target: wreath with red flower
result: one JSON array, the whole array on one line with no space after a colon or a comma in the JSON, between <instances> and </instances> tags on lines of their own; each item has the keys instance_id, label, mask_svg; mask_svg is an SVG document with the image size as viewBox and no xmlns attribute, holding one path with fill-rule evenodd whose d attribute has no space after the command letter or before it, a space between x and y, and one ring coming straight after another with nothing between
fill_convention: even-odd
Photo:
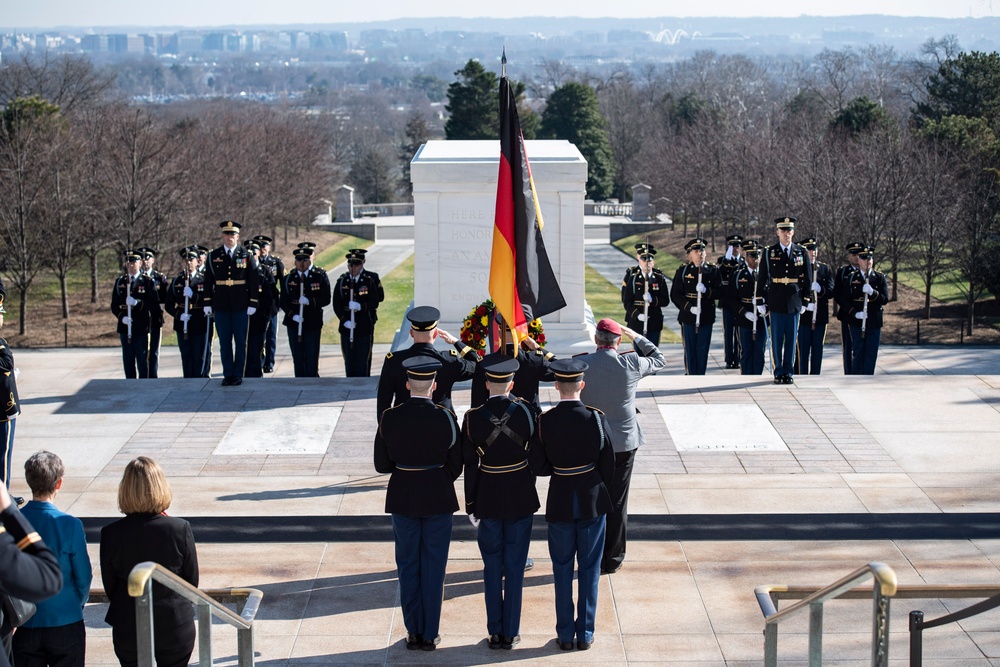
<instances>
[{"instance_id":1,"label":"wreath with red flower","mask_svg":"<svg viewBox=\"0 0 1000 667\"><path fill-rule=\"evenodd\" d=\"M486 345L489 335L490 319L495 307L494 303L490 298L472 309L464 321L460 333L461 340L477 352L480 357L485 356ZM542 347L546 346L546 338L540 317L528 322L528 335Z\"/></svg>"}]
</instances>

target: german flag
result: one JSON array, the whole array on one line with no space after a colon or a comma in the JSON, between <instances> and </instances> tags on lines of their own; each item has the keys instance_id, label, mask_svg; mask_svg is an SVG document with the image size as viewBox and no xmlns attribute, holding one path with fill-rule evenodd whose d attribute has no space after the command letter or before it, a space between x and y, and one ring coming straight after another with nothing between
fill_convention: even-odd
<instances>
[{"instance_id":1,"label":"german flag","mask_svg":"<svg viewBox=\"0 0 1000 667\"><path fill-rule=\"evenodd\" d=\"M500 137L501 149L489 285L489 293L497 309L514 334L517 343L527 337L527 325L529 321L560 310L566 304L549 261L542 238L543 221L520 126L513 90L504 71L500 81Z\"/></svg>"}]
</instances>

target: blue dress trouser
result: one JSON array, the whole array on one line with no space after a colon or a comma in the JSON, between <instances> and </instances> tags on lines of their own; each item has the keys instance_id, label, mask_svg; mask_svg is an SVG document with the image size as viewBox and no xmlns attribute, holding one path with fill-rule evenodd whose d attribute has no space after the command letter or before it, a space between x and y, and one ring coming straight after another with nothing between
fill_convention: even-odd
<instances>
[{"instance_id":1,"label":"blue dress trouser","mask_svg":"<svg viewBox=\"0 0 1000 667\"><path fill-rule=\"evenodd\" d=\"M246 363L244 377L253 377L258 378L263 377L261 361L263 354L266 332L262 331L255 333L248 333L247 338L247 346Z\"/></svg>"},{"instance_id":2,"label":"blue dress trouser","mask_svg":"<svg viewBox=\"0 0 1000 667\"><path fill-rule=\"evenodd\" d=\"M202 370L208 333L189 333L186 339L183 333L178 333L177 338L179 350L182 362L182 372L184 378L195 378L202 377Z\"/></svg>"},{"instance_id":3,"label":"blue dress trouser","mask_svg":"<svg viewBox=\"0 0 1000 667\"><path fill-rule=\"evenodd\" d=\"M827 324L819 324L813 329L811 324L799 326L796 365L796 373L819 375L821 371L824 344Z\"/></svg>"},{"instance_id":4,"label":"blue dress trouser","mask_svg":"<svg viewBox=\"0 0 1000 667\"><path fill-rule=\"evenodd\" d=\"M443 589L453 522L453 514L444 514L425 517L410 517L399 514L391 514L395 544L395 553L404 626L409 634L416 634L427 640L432 640L438 636L443 598Z\"/></svg>"},{"instance_id":5,"label":"blue dress trouser","mask_svg":"<svg viewBox=\"0 0 1000 667\"><path fill-rule=\"evenodd\" d=\"M726 307L721 307L722 315L724 339L725 359L726 364L740 360L740 338L738 328L735 323L735 313L730 309Z\"/></svg>"},{"instance_id":6,"label":"blue dress trouser","mask_svg":"<svg viewBox=\"0 0 1000 667\"><path fill-rule=\"evenodd\" d=\"M319 377L318 369L322 329L303 329L301 342L298 338L298 327L297 323L293 326L287 327L290 350L292 355L294 372L294 377Z\"/></svg>"},{"instance_id":7,"label":"blue dress trouser","mask_svg":"<svg viewBox=\"0 0 1000 667\"><path fill-rule=\"evenodd\" d=\"M0 468L0 472L3 476L2 482L9 488L11 476L13 444L16 418L0 422L0 444L3 448L3 455L2 468Z\"/></svg>"},{"instance_id":8,"label":"blue dress trouser","mask_svg":"<svg viewBox=\"0 0 1000 667\"><path fill-rule=\"evenodd\" d=\"M766 327L763 319L758 319L756 337L751 327L739 327L739 332L741 343L741 375L762 375L765 364Z\"/></svg>"},{"instance_id":9,"label":"blue dress trouser","mask_svg":"<svg viewBox=\"0 0 1000 667\"><path fill-rule=\"evenodd\" d=\"M484 565L483 571L485 600L487 616L487 633L492 636L498 634L510 638L519 635L525 563L529 549L533 519L532 515L516 519L508 520L482 518L478 530L478 542Z\"/></svg>"},{"instance_id":10,"label":"blue dress trouser","mask_svg":"<svg viewBox=\"0 0 1000 667\"><path fill-rule=\"evenodd\" d=\"M362 335L355 332L354 343L351 343L349 334L341 334L341 347L345 365L345 377L369 377L371 373L373 342L373 334Z\"/></svg>"},{"instance_id":11,"label":"blue dress trouser","mask_svg":"<svg viewBox=\"0 0 1000 667\"><path fill-rule=\"evenodd\" d=\"M686 375L706 375L707 363L710 346L713 324L702 324L698 329L698 334L695 333L695 326L691 324L681 324Z\"/></svg>"},{"instance_id":12,"label":"blue dress trouser","mask_svg":"<svg viewBox=\"0 0 1000 667\"><path fill-rule=\"evenodd\" d=\"M852 374L852 367L853 353L851 345L851 326L846 322L841 322L842 336L844 374L848 375Z\"/></svg>"},{"instance_id":13,"label":"blue dress trouser","mask_svg":"<svg viewBox=\"0 0 1000 667\"><path fill-rule=\"evenodd\" d=\"M601 555L603 551L606 525L605 515L596 518L571 522L554 522L548 524L548 542L554 580L556 615L556 631L558 640L563 643L572 642L575 634L577 641L592 642L594 637ZM578 576L578 597L574 621L573 589L574 556L577 562Z\"/></svg>"},{"instance_id":14,"label":"blue dress trouser","mask_svg":"<svg viewBox=\"0 0 1000 667\"><path fill-rule=\"evenodd\" d=\"M147 358L149 335L145 332L134 331L130 342L127 333L120 333L120 339L125 377L129 379L144 379L148 377L148 369Z\"/></svg>"},{"instance_id":15,"label":"blue dress trouser","mask_svg":"<svg viewBox=\"0 0 1000 667\"><path fill-rule=\"evenodd\" d=\"M849 326L852 351L852 358L851 375L873 375L875 371L880 340L881 328L867 328L863 338L860 326Z\"/></svg>"},{"instance_id":16,"label":"blue dress trouser","mask_svg":"<svg viewBox=\"0 0 1000 667\"><path fill-rule=\"evenodd\" d=\"M794 371L795 348L797 340L798 324L800 316L798 311L792 314L771 312L770 317L774 371L774 377L786 376L792 376Z\"/></svg>"},{"instance_id":17,"label":"blue dress trouser","mask_svg":"<svg viewBox=\"0 0 1000 667\"><path fill-rule=\"evenodd\" d=\"M220 354L223 370L223 376L229 378L242 378L246 362L246 355L249 318L245 309L236 311L221 311L213 313L219 338Z\"/></svg>"},{"instance_id":18,"label":"blue dress trouser","mask_svg":"<svg viewBox=\"0 0 1000 667\"><path fill-rule=\"evenodd\" d=\"M261 362L263 368L273 368L275 364L276 344L276 328L278 325L278 317L275 315L268 320L265 336L265 340L264 349L262 353Z\"/></svg>"},{"instance_id":19,"label":"blue dress trouser","mask_svg":"<svg viewBox=\"0 0 1000 667\"><path fill-rule=\"evenodd\" d=\"M155 321L150 324L149 342L146 359L147 367L147 378L158 378L158 367L162 333L162 327L157 325Z\"/></svg>"}]
</instances>

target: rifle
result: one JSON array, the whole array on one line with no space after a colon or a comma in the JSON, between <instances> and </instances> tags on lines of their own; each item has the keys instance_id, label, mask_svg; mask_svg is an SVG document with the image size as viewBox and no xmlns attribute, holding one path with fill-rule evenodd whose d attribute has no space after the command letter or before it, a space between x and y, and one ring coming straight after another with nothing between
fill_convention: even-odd
<instances>
[{"instance_id":1,"label":"rifle","mask_svg":"<svg viewBox=\"0 0 1000 667\"><path fill-rule=\"evenodd\" d=\"M643 328L642 332L644 336L647 335L648 329L649 295L649 282L652 276L650 271L650 276L645 278L645 284L643 312Z\"/></svg>"},{"instance_id":2,"label":"rifle","mask_svg":"<svg viewBox=\"0 0 1000 667\"><path fill-rule=\"evenodd\" d=\"M752 321L752 341L756 341L757 325L757 319L759 319L759 315L757 312L758 290L759 280L759 267L758 265L756 275L751 269L751 274L754 278L754 294L752 308L753 311L758 317Z\"/></svg>"},{"instance_id":3,"label":"rifle","mask_svg":"<svg viewBox=\"0 0 1000 667\"><path fill-rule=\"evenodd\" d=\"M866 335L866 330L868 310L869 296L865 291L863 301L863 312L865 316L862 320L861 329L861 334L863 340ZM864 284L868 284L869 276L863 273L864 279ZM871 271L871 267L869 267L869 275Z\"/></svg>"},{"instance_id":4,"label":"rifle","mask_svg":"<svg viewBox=\"0 0 1000 667\"><path fill-rule=\"evenodd\" d=\"M190 285L190 274L185 271L185 287L184 310L184 315L189 315L189 298L186 293ZM183 323L183 336L186 341L188 338L188 321L186 318Z\"/></svg>"},{"instance_id":5,"label":"rifle","mask_svg":"<svg viewBox=\"0 0 1000 667\"><path fill-rule=\"evenodd\" d=\"M815 309L812 314L811 328L814 332L816 327L818 314L818 292L814 289L812 290L813 298L813 302ZM811 268L811 282L814 286L816 283L816 266L814 262L810 262Z\"/></svg>"},{"instance_id":6,"label":"rifle","mask_svg":"<svg viewBox=\"0 0 1000 667\"><path fill-rule=\"evenodd\" d=\"M299 318L297 336L298 334L298 342L302 343L303 331L304 305L301 300L304 295L304 286L305 278L300 275L300 288L299 311Z\"/></svg>"},{"instance_id":7,"label":"rifle","mask_svg":"<svg viewBox=\"0 0 1000 667\"><path fill-rule=\"evenodd\" d=\"M350 303L354 301L354 289L352 286L350 289L349 299L350 321L352 325L350 329L350 334L349 338L351 347L353 348L354 340L355 314L355 310L350 308Z\"/></svg>"},{"instance_id":8,"label":"rifle","mask_svg":"<svg viewBox=\"0 0 1000 667\"><path fill-rule=\"evenodd\" d=\"M127 326L127 340L130 344L132 340L132 305L127 303L131 293L132 277L126 274L127 283L126 286L126 298L128 323Z\"/></svg>"},{"instance_id":9,"label":"rifle","mask_svg":"<svg viewBox=\"0 0 1000 667\"><path fill-rule=\"evenodd\" d=\"M697 334L700 326L701 312L702 295L701 291L696 289L697 298L696 303L698 311L696 315L695 332ZM702 285L703 280L702 267L699 263L698 270L697 285Z\"/></svg>"}]
</instances>

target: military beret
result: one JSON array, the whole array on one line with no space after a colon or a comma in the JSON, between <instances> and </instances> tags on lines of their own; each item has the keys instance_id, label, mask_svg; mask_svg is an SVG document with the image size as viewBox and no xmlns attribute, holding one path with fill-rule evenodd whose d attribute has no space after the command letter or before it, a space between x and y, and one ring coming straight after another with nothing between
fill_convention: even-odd
<instances>
[{"instance_id":1,"label":"military beret","mask_svg":"<svg viewBox=\"0 0 1000 667\"><path fill-rule=\"evenodd\" d=\"M220 223L220 227L223 233L239 233L242 228L242 224L231 220L227 220Z\"/></svg>"},{"instance_id":2,"label":"military beret","mask_svg":"<svg viewBox=\"0 0 1000 667\"><path fill-rule=\"evenodd\" d=\"M589 367L587 363L581 360L573 358L567 358L563 359L558 359L552 362L549 367L555 377L556 381L563 382L577 382L583 379L585 373Z\"/></svg>"},{"instance_id":3,"label":"military beret","mask_svg":"<svg viewBox=\"0 0 1000 667\"><path fill-rule=\"evenodd\" d=\"M411 329L418 331L430 331L436 328L440 317L440 312L437 308L430 306L420 306L414 308L407 312L406 317L411 323Z\"/></svg>"}]
</instances>

